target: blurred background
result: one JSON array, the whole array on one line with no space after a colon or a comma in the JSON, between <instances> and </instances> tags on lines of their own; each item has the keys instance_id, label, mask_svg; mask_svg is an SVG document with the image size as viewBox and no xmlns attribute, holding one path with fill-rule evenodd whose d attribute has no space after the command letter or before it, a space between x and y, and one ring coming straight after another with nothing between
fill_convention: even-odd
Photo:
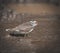
<instances>
[{"instance_id":1,"label":"blurred background","mask_svg":"<svg viewBox=\"0 0 60 53\"><path fill-rule=\"evenodd\" d=\"M0 0L0 3L6 3L4 4L15 3L42 3L40 2L44 3L42 2L47 3L51 3L56 5L60 5L60 0Z\"/></svg>"},{"instance_id":2,"label":"blurred background","mask_svg":"<svg viewBox=\"0 0 60 53\"><path fill-rule=\"evenodd\" d=\"M0 53L60 53L60 0L0 0ZM35 20L39 23L38 24L34 30L30 33L29 32L29 36L25 37L17 36L12 36L7 32L4 30L8 28L13 28L23 23L30 21L31 20Z\"/></svg>"}]
</instances>

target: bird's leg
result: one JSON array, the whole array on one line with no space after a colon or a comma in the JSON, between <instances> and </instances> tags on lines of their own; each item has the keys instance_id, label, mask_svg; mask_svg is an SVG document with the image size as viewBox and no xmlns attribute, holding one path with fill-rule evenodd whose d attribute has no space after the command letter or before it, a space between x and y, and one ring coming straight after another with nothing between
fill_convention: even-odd
<instances>
[{"instance_id":1,"label":"bird's leg","mask_svg":"<svg viewBox=\"0 0 60 53\"><path fill-rule=\"evenodd\" d=\"M23 37L26 37L26 33L25 36Z\"/></svg>"},{"instance_id":2,"label":"bird's leg","mask_svg":"<svg viewBox=\"0 0 60 53\"><path fill-rule=\"evenodd\" d=\"M29 34L26 35L29 37Z\"/></svg>"},{"instance_id":3,"label":"bird's leg","mask_svg":"<svg viewBox=\"0 0 60 53\"><path fill-rule=\"evenodd\" d=\"M28 37L31 37L30 33L29 35L28 33Z\"/></svg>"}]
</instances>

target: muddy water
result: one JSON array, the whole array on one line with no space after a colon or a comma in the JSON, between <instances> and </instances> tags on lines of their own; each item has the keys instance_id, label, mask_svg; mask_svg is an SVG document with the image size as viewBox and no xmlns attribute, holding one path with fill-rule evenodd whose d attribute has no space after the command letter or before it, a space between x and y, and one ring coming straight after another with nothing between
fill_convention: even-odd
<instances>
[{"instance_id":1,"label":"muddy water","mask_svg":"<svg viewBox=\"0 0 60 53\"><path fill-rule=\"evenodd\" d=\"M35 20L38 21L38 26L37 27L35 27L35 29L33 30L33 32L31 32L28 37L21 37L21 36L16 37L16 36L11 36L11 35L9 35L9 33L6 32L5 29L10 27L12 28L12 27L15 27L16 25L19 25L20 22L16 22L16 20L21 21L15 18L15 22L11 22L10 23L8 22L8 24L0 22L0 29L2 29L0 30L0 37L1 37L1 40L0 40L0 47L1 48L0 51L1 53L57 53L60 52L60 43L59 43L59 40L60 40L59 37L60 37L60 33L59 33L60 32L60 17L55 14L56 11L53 10L53 8L51 9L50 8L45 8L45 5L43 5L44 7L43 7L42 6L39 8L39 6L38 5L37 6L36 5L33 7L33 5L30 7L30 5L27 6L27 7L22 7L22 6L24 6L24 5L21 6L21 8L19 7L14 6L14 8L13 7L8 7L12 9L16 9L16 11L22 13L24 12L24 13L30 13L30 15L27 14L27 15L25 14L26 15L26 17L24 17L23 22L25 22L30 20ZM47 15L45 13L42 16L40 15L41 12L45 11L45 12L48 12ZM43 8L43 9L41 9L41 12L40 12L40 8ZM39 9L38 11L35 11L36 9ZM43 10L45 8L45 10ZM32 13L32 16L31 13ZM17 9L17 8L19 8ZM20 10L20 9L22 9ZM53 13L51 14L51 13ZM19 5L20 6L20 5ZM48 5L47 5L48 6ZM36 8L35 8L36 7ZM33 8L34 8L34 9ZM29 10L30 10L30 11ZM44 15L45 14L45 15ZM12 18L11 19L12 19Z\"/></svg>"}]
</instances>

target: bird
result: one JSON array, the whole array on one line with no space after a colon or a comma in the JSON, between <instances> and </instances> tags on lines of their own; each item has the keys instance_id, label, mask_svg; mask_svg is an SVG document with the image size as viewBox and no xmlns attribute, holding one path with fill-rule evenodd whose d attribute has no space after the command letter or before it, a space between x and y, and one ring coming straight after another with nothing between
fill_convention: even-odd
<instances>
[{"instance_id":1,"label":"bird","mask_svg":"<svg viewBox=\"0 0 60 53\"><path fill-rule=\"evenodd\" d=\"M11 34L16 34L14 35L19 34L24 34L25 36L34 30L35 26L39 25L38 24L37 21L30 21L23 23L15 27L16 28L7 29L5 30Z\"/></svg>"}]
</instances>

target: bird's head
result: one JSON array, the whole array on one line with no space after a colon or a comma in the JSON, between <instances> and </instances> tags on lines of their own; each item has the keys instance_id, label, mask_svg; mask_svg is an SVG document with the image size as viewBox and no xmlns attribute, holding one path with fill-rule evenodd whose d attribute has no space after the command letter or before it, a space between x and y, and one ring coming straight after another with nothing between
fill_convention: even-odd
<instances>
[{"instance_id":1,"label":"bird's head","mask_svg":"<svg viewBox=\"0 0 60 53\"><path fill-rule=\"evenodd\" d=\"M37 21L30 21L30 22L33 27L37 25L38 24Z\"/></svg>"}]
</instances>

